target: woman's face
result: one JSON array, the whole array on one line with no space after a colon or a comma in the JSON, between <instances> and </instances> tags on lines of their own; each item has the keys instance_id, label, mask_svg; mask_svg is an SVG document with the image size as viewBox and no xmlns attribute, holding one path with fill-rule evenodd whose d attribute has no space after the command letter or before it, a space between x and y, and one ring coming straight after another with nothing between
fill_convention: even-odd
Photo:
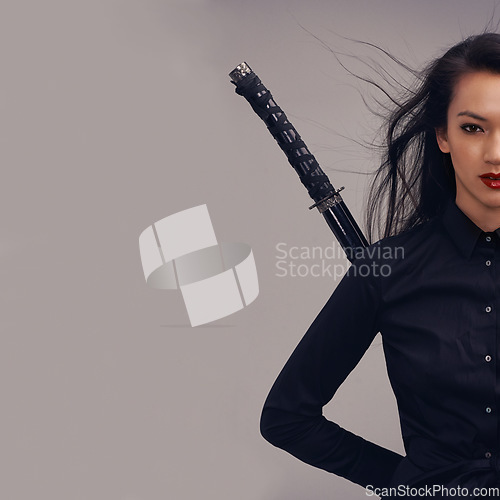
<instances>
[{"instance_id":1,"label":"woman's face","mask_svg":"<svg viewBox=\"0 0 500 500\"><path fill-rule=\"evenodd\" d=\"M478 225L478 221L491 220L497 217L500 225L500 75L482 71L468 74L462 77L455 86L455 92L448 110L446 129L437 130L436 135L440 150L445 153L450 153L456 180L456 205Z\"/></svg>"}]
</instances>

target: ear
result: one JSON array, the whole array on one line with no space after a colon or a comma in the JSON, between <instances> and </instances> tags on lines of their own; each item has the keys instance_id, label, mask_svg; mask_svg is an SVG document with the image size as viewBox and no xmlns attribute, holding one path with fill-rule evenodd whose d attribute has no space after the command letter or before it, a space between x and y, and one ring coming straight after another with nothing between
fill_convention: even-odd
<instances>
[{"instance_id":1,"label":"ear","mask_svg":"<svg viewBox=\"0 0 500 500\"><path fill-rule=\"evenodd\" d=\"M443 128L437 128L435 129L437 142L440 150L444 153L449 153L450 151L449 145L448 143L446 130L443 126Z\"/></svg>"}]
</instances>

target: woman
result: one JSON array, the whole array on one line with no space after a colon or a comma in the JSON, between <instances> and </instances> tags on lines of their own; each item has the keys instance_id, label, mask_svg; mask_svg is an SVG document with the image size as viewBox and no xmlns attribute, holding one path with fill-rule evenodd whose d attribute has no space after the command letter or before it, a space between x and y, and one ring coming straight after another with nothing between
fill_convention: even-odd
<instances>
[{"instance_id":1,"label":"woman","mask_svg":"<svg viewBox=\"0 0 500 500\"><path fill-rule=\"evenodd\" d=\"M500 487L500 367L500 241L500 34L488 33L468 38L428 66L418 89L391 115L388 126L387 154L372 190L369 211L370 228L375 227L377 209L386 204L385 237L356 260L289 359L272 388L262 411L261 432L266 439L306 462L346 478L382 496L395 496L386 488L419 488L412 493L439 498L463 495L465 487L472 497L475 488ZM363 355L377 333L381 331L389 378L397 400L406 457L401 456L353 434L322 417L322 410Z\"/></svg>"}]
</instances>

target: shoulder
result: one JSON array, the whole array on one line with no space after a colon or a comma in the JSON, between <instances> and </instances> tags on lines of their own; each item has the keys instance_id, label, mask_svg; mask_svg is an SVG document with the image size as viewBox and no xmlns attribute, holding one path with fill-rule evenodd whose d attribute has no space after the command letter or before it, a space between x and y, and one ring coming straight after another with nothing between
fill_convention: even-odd
<instances>
[{"instance_id":1,"label":"shoulder","mask_svg":"<svg viewBox=\"0 0 500 500\"><path fill-rule=\"evenodd\" d=\"M407 273L409 269L415 268L416 264L431 258L434 253L434 248L441 236L441 227L438 220L435 218L396 235L384 238L364 248L357 249L354 253L354 262L350 269L351 273L370 267L372 275L377 269L376 275L383 277L387 274L394 275L395 270Z\"/></svg>"},{"instance_id":2,"label":"shoulder","mask_svg":"<svg viewBox=\"0 0 500 500\"><path fill-rule=\"evenodd\" d=\"M387 258L396 259L399 257L404 257L405 252L410 252L416 247L420 248L427 243L435 239L435 235L439 235L440 229L438 220L435 218L396 235L383 238L367 247L356 249L354 253L355 260L361 259L364 260L376 260L380 258L386 259Z\"/></svg>"}]
</instances>

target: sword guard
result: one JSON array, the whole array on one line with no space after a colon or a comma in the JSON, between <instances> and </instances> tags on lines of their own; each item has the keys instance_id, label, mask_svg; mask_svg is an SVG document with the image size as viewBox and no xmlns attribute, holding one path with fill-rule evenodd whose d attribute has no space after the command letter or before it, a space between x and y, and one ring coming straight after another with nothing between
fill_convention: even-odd
<instances>
[{"instance_id":1,"label":"sword guard","mask_svg":"<svg viewBox=\"0 0 500 500\"><path fill-rule=\"evenodd\" d=\"M314 208L318 208L318 212L322 213L324 212L329 208L335 205L340 201L337 197L344 188L344 185L326 197L320 200L314 204L309 207L310 210Z\"/></svg>"}]
</instances>

